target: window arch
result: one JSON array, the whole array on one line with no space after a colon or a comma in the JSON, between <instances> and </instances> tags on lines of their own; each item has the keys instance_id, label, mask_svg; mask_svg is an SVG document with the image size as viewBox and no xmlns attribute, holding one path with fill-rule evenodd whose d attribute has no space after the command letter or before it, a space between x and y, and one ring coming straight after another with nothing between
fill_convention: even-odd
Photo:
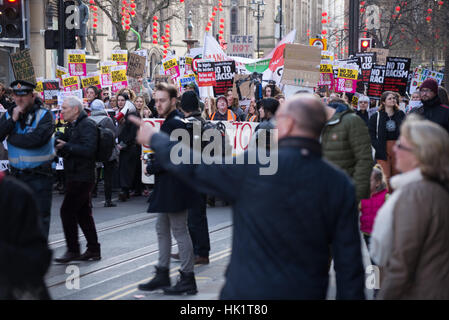
<instances>
[{"instance_id":1,"label":"window arch","mask_svg":"<svg viewBox=\"0 0 449 320\"><path fill-rule=\"evenodd\" d=\"M238 8L236 7L232 7L231 12L231 17L230 21L231 21L230 25L231 29L230 33L233 35L239 34L238 33Z\"/></svg>"}]
</instances>

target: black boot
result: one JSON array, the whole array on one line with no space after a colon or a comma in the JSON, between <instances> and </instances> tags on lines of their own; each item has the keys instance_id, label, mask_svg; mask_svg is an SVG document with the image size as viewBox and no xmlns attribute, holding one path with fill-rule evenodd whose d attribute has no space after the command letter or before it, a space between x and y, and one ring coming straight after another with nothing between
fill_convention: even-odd
<instances>
[{"instance_id":1,"label":"black boot","mask_svg":"<svg viewBox=\"0 0 449 320\"><path fill-rule=\"evenodd\" d=\"M175 286L164 289L164 294L169 295L181 295L185 293L185 294L192 295L198 293L194 274L193 272L187 272L179 271L181 275L177 282Z\"/></svg>"},{"instance_id":2,"label":"black boot","mask_svg":"<svg viewBox=\"0 0 449 320\"><path fill-rule=\"evenodd\" d=\"M138 289L144 291L151 291L165 288L170 287L171 283L170 284L169 269L167 268L161 268L157 266L155 266L156 272L156 274L154 278L147 283L138 285Z\"/></svg>"}]
</instances>

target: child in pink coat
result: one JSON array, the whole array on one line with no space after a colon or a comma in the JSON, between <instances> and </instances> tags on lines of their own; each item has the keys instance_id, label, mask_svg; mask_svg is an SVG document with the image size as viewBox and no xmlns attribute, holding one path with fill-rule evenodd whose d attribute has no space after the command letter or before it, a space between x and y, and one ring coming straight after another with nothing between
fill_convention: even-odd
<instances>
[{"instance_id":1,"label":"child in pink coat","mask_svg":"<svg viewBox=\"0 0 449 320\"><path fill-rule=\"evenodd\" d=\"M361 199L361 207L360 228L363 234L365 242L369 249L370 239L374 223L378 210L381 208L388 196L387 186L383 172L380 166L376 165L373 169L370 180L371 196L369 199Z\"/></svg>"}]
</instances>

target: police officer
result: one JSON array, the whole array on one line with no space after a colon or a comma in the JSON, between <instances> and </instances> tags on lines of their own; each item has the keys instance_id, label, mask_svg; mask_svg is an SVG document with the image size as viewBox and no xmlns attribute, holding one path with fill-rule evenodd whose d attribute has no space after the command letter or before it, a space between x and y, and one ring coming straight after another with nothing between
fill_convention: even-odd
<instances>
[{"instance_id":1,"label":"police officer","mask_svg":"<svg viewBox=\"0 0 449 320\"><path fill-rule=\"evenodd\" d=\"M48 238L50 223L50 219L52 195L52 176L51 163L55 156L54 145L54 120L51 112L43 108L41 101L35 97L33 92L35 85L26 81L20 80L15 80L11 85L13 92L13 98L16 105L7 112L0 120L0 142L7 137L8 154L11 174L29 186L33 191L36 197L44 235Z\"/></svg>"}]
</instances>

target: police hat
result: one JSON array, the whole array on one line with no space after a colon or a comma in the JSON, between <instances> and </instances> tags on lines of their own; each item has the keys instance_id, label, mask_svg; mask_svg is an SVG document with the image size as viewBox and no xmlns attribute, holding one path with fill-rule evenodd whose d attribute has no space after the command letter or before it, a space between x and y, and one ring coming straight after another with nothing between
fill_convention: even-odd
<instances>
[{"instance_id":1,"label":"police hat","mask_svg":"<svg viewBox=\"0 0 449 320\"><path fill-rule=\"evenodd\" d=\"M15 95L22 96L32 93L36 86L33 84L29 82L22 80L16 80L10 84L10 86L12 89Z\"/></svg>"}]
</instances>

